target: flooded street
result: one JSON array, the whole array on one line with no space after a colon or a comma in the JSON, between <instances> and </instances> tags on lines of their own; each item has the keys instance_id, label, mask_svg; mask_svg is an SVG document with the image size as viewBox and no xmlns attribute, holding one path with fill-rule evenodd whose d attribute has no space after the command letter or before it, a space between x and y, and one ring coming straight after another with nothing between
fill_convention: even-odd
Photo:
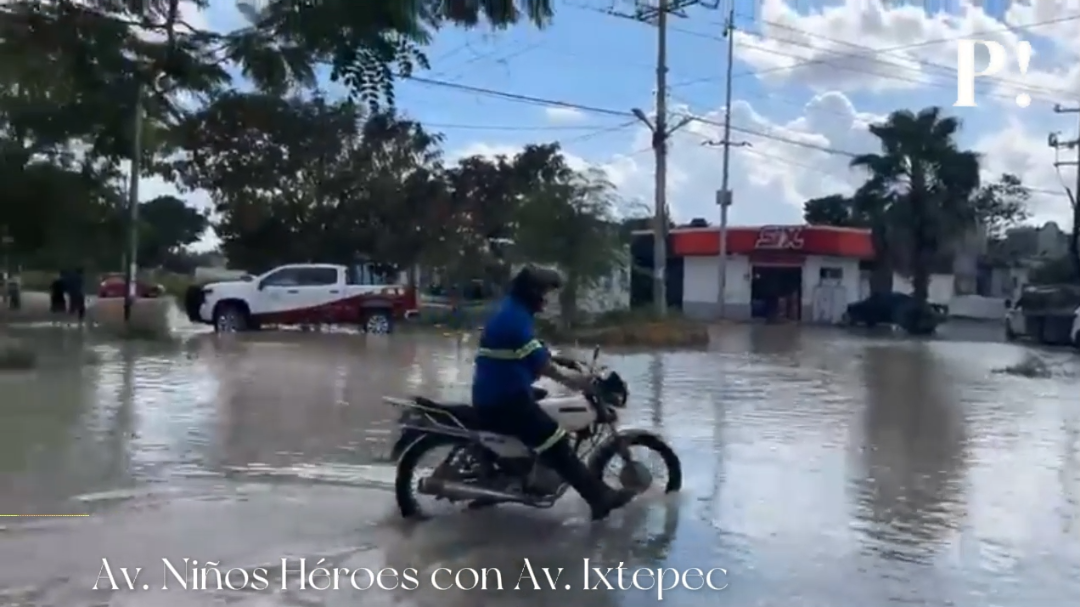
<instances>
[{"instance_id":1,"label":"flooded street","mask_svg":"<svg viewBox=\"0 0 1080 607\"><path fill-rule=\"evenodd\" d=\"M606 361L631 384L631 423L661 430L683 459L682 494L644 498L603 523L589 524L585 505L574 494L546 512L514 507L456 513L418 524L400 522L393 504L393 466L386 462L395 411L379 401L385 393L461 398L467 393L473 347L448 337L400 335L390 338L296 333L192 338L179 345L85 343L79 335L38 330L21 334L43 348L42 369L34 374L0 374L0 514L90 514L83 518L0 518L0 605L86 607L104 605L335 605L473 606L477 604L638 606L657 602L657 589L583 590L598 581L584 566L710 571L719 590L676 588L662 597L679 605L862 607L892 604L1021 607L1061 604L1080 595L1080 357L1071 352L1042 352L1055 376L1035 379L991 372L1023 358L1022 345L958 341L919 342L851 337L842 332L742 326L722 328L709 352L606 354ZM294 574L301 557L308 567L416 569L417 589L359 590L344 579L337 590L302 590ZM184 557L248 572L266 570L269 588L184 590L166 573L163 558L182 567ZM132 590L94 590L105 558L121 586L119 567L142 568ZM555 590L536 590L528 579L515 591L526 557L545 586L539 567L565 568ZM437 589L466 568L489 569L489 590ZM293 563L282 580L281 559Z\"/></svg>"}]
</instances>

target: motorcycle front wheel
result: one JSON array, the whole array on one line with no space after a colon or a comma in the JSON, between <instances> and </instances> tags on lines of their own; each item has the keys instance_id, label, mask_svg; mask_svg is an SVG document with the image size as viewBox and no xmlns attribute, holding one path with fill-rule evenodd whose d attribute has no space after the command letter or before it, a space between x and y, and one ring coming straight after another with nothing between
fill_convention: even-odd
<instances>
[{"instance_id":1,"label":"motorcycle front wheel","mask_svg":"<svg viewBox=\"0 0 1080 607\"><path fill-rule=\"evenodd\" d=\"M621 458L617 441L622 441L623 445L633 453L643 448L658 455L666 468L667 480L663 488L664 494L680 491L682 483L682 471L680 458L663 439L654 434L642 432L634 432L611 438L600 446L590 459L588 468L596 477L603 478L605 472L612 463ZM635 468L643 464L638 457L634 457L635 469L623 462L619 474L619 479L624 488L631 488L641 494L649 487L632 487L627 485L638 483L635 477L640 477Z\"/></svg>"}]
</instances>

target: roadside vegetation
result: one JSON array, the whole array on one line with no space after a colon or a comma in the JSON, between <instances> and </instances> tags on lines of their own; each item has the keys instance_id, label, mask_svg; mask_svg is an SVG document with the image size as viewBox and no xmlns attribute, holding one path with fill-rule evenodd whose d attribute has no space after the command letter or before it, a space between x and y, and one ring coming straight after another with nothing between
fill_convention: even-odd
<instances>
[{"instance_id":1,"label":"roadside vegetation","mask_svg":"<svg viewBox=\"0 0 1080 607\"><path fill-rule=\"evenodd\" d=\"M372 260L405 268L424 266L450 285L476 280L502 285L514 264L526 261L556 265L569 277L560 307L563 328L580 326L578 298L625 260L628 227L641 220L636 204L622 199L603 171L570 166L557 141L537 141L507 155L448 158L439 131L395 109L395 82L429 66L424 50L439 28L543 26L554 17L551 0L497 0L482 2L357 2L280 0L250 4L249 22L229 32L201 28L184 17L208 1L156 0L134 3L99 0L12 0L0 7L0 233L7 262L24 269L25 289L46 288L55 270L82 266L90 277L125 268L130 160L137 147L140 176L162 178L187 195L197 190L209 196L209 207L196 209L181 198L163 196L139 200L137 260L152 280L181 296L193 267L210 261L188 251L212 225L230 265L255 273L285 262ZM806 202L808 222L869 227L890 266L912 277L917 298L925 302L931 262L979 220L1001 227L1024 218L1026 191L1018 178L1007 174L993 184L980 183L979 158L954 142L960 123L933 107L919 112L898 111L873 129L882 151L854 159L851 166L866 173L868 181L856 192ZM327 73L348 92L347 96L329 96L316 75ZM926 330L918 316L906 324L914 333Z\"/></svg>"},{"instance_id":2,"label":"roadside vegetation","mask_svg":"<svg viewBox=\"0 0 1080 607\"><path fill-rule=\"evenodd\" d=\"M1009 228L1018 226L1030 217L1028 202L1031 194L1018 175L1004 174L989 182L983 179L980 155L962 148L955 142L962 125L957 118L945 116L940 108L932 107L916 112L898 109L883 122L869 127L880 143L880 152L853 157L851 167L866 174L866 182L851 195L837 194L806 201L803 215L809 224L870 228L879 259L870 283L872 293L891 292L894 272L910 278L917 305L899 323L911 334L931 334L942 319L928 304L930 275L936 270L951 273L950 256L964 243L985 234L991 251L1000 247ZM1080 257L1076 257L1076 237L1073 233L1070 258L1056 260L1032 274L1035 279L1079 283Z\"/></svg>"},{"instance_id":3,"label":"roadside vegetation","mask_svg":"<svg viewBox=\"0 0 1080 607\"><path fill-rule=\"evenodd\" d=\"M190 9L207 3L160 0L134 4L89 0L15 0L0 6L0 175L6 186L0 197L0 229L9 263L24 268L24 289L45 289L60 268L84 267L90 277L125 268L128 177L137 107L144 112L139 140L142 177L161 177L185 192L207 192L211 206L197 211L173 196L140 202L137 259L148 280L162 283L172 295L183 295L192 267L204 261L186 252L212 224L229 264L256 273L282 263L312 261L349 263L368 259L404 267L425 266L451 284L474 279L502 282L515 262L526 261L557 265L569 278L562 309L573 318L577 295L624 260L625 234L620 220L632 212L600 170L570 168L557 142L537 142L507 156L446 159L440 134L394 109L394 78L428 65L422 49L439 27L547 23L552 13L547 1L463 3L356 3L279 1L264 3L250 24L230 32L201 30L183 19ZM315 71L326 67L351 95L332 99L320 88Z\"/></svg>"}]
</instances>

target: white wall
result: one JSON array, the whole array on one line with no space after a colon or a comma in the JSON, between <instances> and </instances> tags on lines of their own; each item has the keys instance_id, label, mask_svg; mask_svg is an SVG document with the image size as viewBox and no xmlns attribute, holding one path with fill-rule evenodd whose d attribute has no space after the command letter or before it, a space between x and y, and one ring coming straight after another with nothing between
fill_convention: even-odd
<instances>
[{"instance_id":1,"label":"white wall","mask_svg":"<svg viewBox=\"0 0 1080 607\"><path fill-rule=\"evenodd\" d=\"M847 305L861 299L859 264L857 259L837 257L809 256L803 267L803 283L802 296L803 318L804 322L815 322L831 324L840 323L843 314L846 310ZM839 280L821 278L821 268L832 268L840 270L841 276Z\"/></svg>"},{"instance_id":2,"label":"white wall","mask_svg":"<svg viewBox=\"0 0 1080 607\"><path fill-rule=\"evenodd\" d=\"M857 259L809 256L803 267L803 316L806 321L838 322L847 305L859 299L859 276ZM715 318L718 289L718 257L685 257L684 264L683 310L689 315ZM749 257L740 255L731 255L728 260L726 276L726 315L733 319L746 318L750 316L752 268ZM820 272L822 267L840 268L842 276L839 281L821 281Z\"/></svg>"},{"instance_id":3,"label":"white wall","mask_svg":"<svg viewBox=\"0 0 1080 607\"><path fill-rule=\"evenodd\" d=\"M715 305L717 301L719 288L719 256L713 257L685 257L684 262L684 283L683 296L684 308L687 303ZM741 255L729 255L726 270L726 292L725 303L732 305L750 305L750 293L749 258Z\"/></svg>"}]
</instances>

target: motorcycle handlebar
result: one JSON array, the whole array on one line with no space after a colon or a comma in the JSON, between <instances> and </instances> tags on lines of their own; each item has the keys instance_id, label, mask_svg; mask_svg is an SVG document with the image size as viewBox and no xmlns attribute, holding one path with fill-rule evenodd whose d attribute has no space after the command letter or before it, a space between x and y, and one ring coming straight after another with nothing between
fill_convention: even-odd
<instances>
[{"instance_id":1,"label":"motorcycle handlebar","mask_svg":"<svg viewBox=\"0 0 1080 607\"><path fill-rule=\"evenodd\" d=\"M557 355L552 355L551 360L553 363L558 365L576 370L580 370L584 367L583 363L574 359Z\"/></svg>"}]
</instances>

